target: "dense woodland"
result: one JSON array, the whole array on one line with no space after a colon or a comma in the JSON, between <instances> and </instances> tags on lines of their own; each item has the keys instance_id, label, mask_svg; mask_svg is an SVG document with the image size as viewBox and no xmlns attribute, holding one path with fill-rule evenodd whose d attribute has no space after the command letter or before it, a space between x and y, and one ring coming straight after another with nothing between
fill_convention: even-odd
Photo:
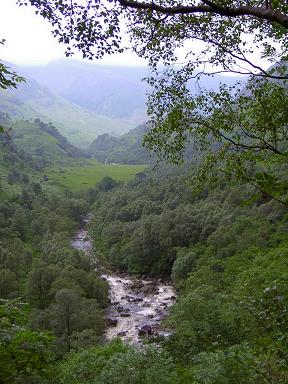
<instances>
[{"instance_id":1,"label":"dense woodland","mask_svg":"<svg viewBox=\"0 0 288 384\"><path fill-rule=\"evenodd\" d=\"M1 196L1 346L1 381L5 383L19 382L104 383L157 383L235 383L287 383L287 210L273 199L261 195L255 203L249 202L251 186L232 187L227 184L213 190L207 189L198 195L193 193L189 175L191 165L181 167L161 165L153 171L149 169L125 185L107 177L95 187L82 194L74 195L70 193L49 195L29 183L22 183L22 192L14 196ZM139 350L115 340L107 345L102 338L105 322L105 309L108 303L108 286L95 271L95 265L83 254L71 248L70 241L81 220L82 215L90 211L94 214L90 229L97 260L111 268L140 276L154 276L172 280L178 290L179 297L166 322L173 334L167 339L150 337L147 346Z\"/></svg>"},{"instance_id":2,"label":"dense woodland","mask_svg":"<svg viewBox=\"0 0 288 384\"><path fill-rule=\"evenodd\" d=\"M148 164L155 161L155 156L151 156L153 154L143 147L142 143L144 134L148 131L148 127L144 124L143 124L123 135L119 137L112 136L108 134L99 135L89 146L86 151L87 154L103 162L130 164Z\"/></svg>"},{"instance_id":3,"label":"dense woodland","mask_svg":"<svg viewBox=\"0 0 288 384\"><path fill-rule=\"evenodd\" d=\"M99 59L106 54L121 53L127 48L123 33L130 39L134 52L148 61L151 74L146 80L153 89L148 98L149 132L144 136L145 150L139 147L143 126L121 138L106 134L98 137L87 151L97 159L138 164L146 158L147 148L158 152L157 162L125 183L107 176L94 186L76 193L50 180L46 173L50 164L65 164L77 158L86 165L82 152L71 145L51 123L29 114L36 105L40 115L50 106L50 113L71 111L65 125L74 142L87 143L81 132L71 130L74 111L87 118L87 113L61 99L34 83L28 90L38 90L28 103L27 89L21 99L5 94L6 88L16 88L23 79L5 64L0 63L0 86L3 90L0 135L0 381L5 384L241 384L288 384L288 378L288 224L287 173L288 117L287 56L288 4L282 1L189 1L182 4L168 0L142 1L116 0L111 2L89 1L86 5L76 0L18 0L18 5L30 5L51 24L53 36L66 45L67 57L79 49L84 58ZM150 335L137 347L122 342L117 338L108 343L104 336L109 299L108 284L97 271L99 264L104 268L139 277L172 281L177 290L177 299L165 321L170 332L168 336ZM209 66L217 73L225 72L249 75L245 84L230 87L223 84L216 90L200 90L196 94L191 91L191 80L203 76ZM92 215L88 231L94 247L93 257L71 248L71 240L88 212ZM68 85L68 99L93 109L99 99L85 101L72 85ZM174 66L181 58L177 52L188 42L192 45L200 41L199 52L188 51L183 64ZM269 70L253 59L254 52L272 64ZM111 105L103 103L97 111L111 111ZM119 105L113 117L124 117ZM253 34L252 46L245 36ZM37 98L42 91L44 99Z\"/></svg>"}]
</instances>

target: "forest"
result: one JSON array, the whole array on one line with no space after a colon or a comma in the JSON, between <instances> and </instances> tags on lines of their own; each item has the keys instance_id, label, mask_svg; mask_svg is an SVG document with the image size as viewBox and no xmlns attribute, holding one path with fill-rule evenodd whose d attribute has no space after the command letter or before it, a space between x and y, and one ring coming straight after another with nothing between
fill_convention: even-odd
<instances>
[{"instance_id":1,"label":"forest","mask_svg":"<svg viewBox=\"0 0 288 384\"><path fill-rule=\"evenodd\" d=\"M133 383L218 383L286 383L287 377L287 210L273 199L262 196L252 204L246 200L252 188L226 185L194 196L189 185L189 164L181 168L163 165L156 172L149 170L125 184L104 180L94 188L82 194L47 195L29 184L23 185L22 195L1 199L1 364L1 382L5 382L123 383L129 380ZM136 275L160 277L172 280L178 291L178 299L165 323L172 331L170 338L148 337L146 346L139 350L116 340L106 344L102 337L105 326L105 309L109 303L107 283L95 271L95 265L83 254L71 248L70 241L85 212L95 213L90 228L98 260L116 270Z\"/></svg>"},{"instance_id":2,"label":"forest","mask_svg":"<svg viewBox=\"0 0 288 384\"><path fill-rule=\"evenodd\" d=\"M192 0L187 2L122 0L105 1L53 0L16 0L20 7L30 7L51 25L53 36L66 47L67 58L79 50L86 59L100 59L106 55L126 52L128 36L135 54L148 61L149 73L145 79L151 91L147 100L148 121L119 137L110 132L114 123L122 129L126 122L113 119L127 117L134 108L142 108L143 88L136 100L137 89L134 80L123 94L128 95L126 108L116 105L113 113L113 100L123 101L121 95L88 97L71 82L57 94L56 88L62 86L63 67L54 80L53 92L29 78L25 89L25 76L5 62L0 65L0 384L288 384L288 197L287 160L288 120L287 53L288 4L281 1ZM108 313L113 301L108 273L138 282L143 280L173 285L176 292L167 316L161 319L167 333L159 333L152 328L143 335L140 343L126 342L120 336L110 340L105 332L112 325ZM243 75L243 81L223 84L206 90L199 85L203 76L210 77L221 73ZM85 228L93 248L88 253L74 248L71 243L79 229ZM38 70L37 79L45 78L50 66ZM130 316L118 301L118 309L125 318ZM123 85L126 70L122 68L119 82ZM109 88L118 75L110 77ZM74 77L80 64L74 65ZM66 113L62 124L57 120ZM270 66L261 65L264 58ZM101 111L112 116L97 115ZM109 126L104 133L102 123ZM97 73L89 67L88 74ZM185 47L185 59L180 55Z\"/></svg>"}]
</instances>

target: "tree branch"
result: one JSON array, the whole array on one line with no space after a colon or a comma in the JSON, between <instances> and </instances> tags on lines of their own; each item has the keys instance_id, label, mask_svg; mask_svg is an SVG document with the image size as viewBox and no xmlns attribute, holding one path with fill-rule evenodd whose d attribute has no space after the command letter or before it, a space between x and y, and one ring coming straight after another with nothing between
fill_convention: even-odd
<instances>
[{"instance_id":1,"label":"tree branch","mask_svg":"<svg viewBox=\"0 0 288 384\"><path fill-rule=\"evenodd\" d=\"M196 13L205 14L212 14L234 18L241 16L255 17L261 20L272 22L274 22L282 26L286 29L288 29L288 15L285 14L277 10L269 9L247 5L240 6L236 7L222 6L206 0L201 4L193 6L185 6L181 5L169 7L170 6L164 6L153 3L140 2L133 0L118 0L120 5L124 7L143 10L148 10L171 16L179 14L198 14Z\"/></svg>"}]
</instances>

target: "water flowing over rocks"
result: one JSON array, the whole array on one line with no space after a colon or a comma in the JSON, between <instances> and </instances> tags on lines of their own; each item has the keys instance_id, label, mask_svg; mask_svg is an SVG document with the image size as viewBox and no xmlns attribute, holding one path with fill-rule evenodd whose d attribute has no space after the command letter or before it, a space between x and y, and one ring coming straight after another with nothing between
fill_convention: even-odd
<instances>
[{"instance_id":1,"label":"water flowing over rocks","mask_svg":"<svg viewBox=\"0 0 288 384\"><path fill-rule=\"evenodd\" d=\"M107 323L106 336L108 340L118 337L125 341L137 344L141 343L142 337L154 335L164 336L168 336L169 332L161 327L161 322L167 315L169 307L173 304L176 298L175 289L169 284L158 279L137 279L132 276L107 271L101 276L109 282L110 292L110 300L111 304L107 310ZM92 244L88 236L88 232L86 227L91 218L88 215L84 220L84 225L76 234L71 244L75 249L83 251L90 257L93 258Z\"/></svg>"}]
</instances>

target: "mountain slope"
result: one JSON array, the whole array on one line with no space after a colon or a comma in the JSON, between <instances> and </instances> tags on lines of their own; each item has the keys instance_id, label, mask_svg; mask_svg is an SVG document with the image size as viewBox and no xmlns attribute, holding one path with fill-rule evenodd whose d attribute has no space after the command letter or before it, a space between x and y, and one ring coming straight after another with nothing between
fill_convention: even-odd
<instances>
[{"instance_id":1,"label":"mountain slope","mask_svg":"<svg viewBox=\"0 0 288 384\"><path fill-rule=\"evenodd\" d=\"M85 155L78 149L69 143L67 139L61 135L51 123L44 123L39 119L35 119L34 121L24 120L26 121L20 120L16 121L10 124L13 141L17 147L22 149L36 161L40 168L53 164L61 165L70 163L72 158L79 158Z\"/></svg>"},{"instance_id":2,"label":"mountain slope","mask_svg":"<svg viewBox=\"0 0 288 384\"><path fill-rule=\"evenodd\" d=\"M7 195L9 196L20 192L22 187L27 184L35 177L40 179L40 167L38 162L29 154L24 151L23 148L19 149L15 144L11 135L11 129L7 130L7 127L11 126L12 122L8 114L0 112L0 125L4 127L5 131L0 134L0 198Z\"/></svg>"},{"instance_id":3,"label":"mountain slope","mask_svg":"<svg viewBox=\"0 0 288 384\"><path fill-rule=\"evenodd\" d=\"M80 147L85 147L100 134L107 132L112 132L121 134L134 126L124 119L115 119L99 115L69 101L62 97L57 95L48 88L40 85L35 80L26 77L26 83L21 85L15 90L0 90L0 111L8 113L12 119L20 119L35 118L39 117L43 121L48 122L52 122L62 134L66 136L72 143ZM17 69L18 73L22 71Z\"/></svg>"},{"instance_id":4,"label":"mountain slope","mask_svg":"<svg viewBox=\"0 0 288 384\"><path fill-rule=\"evenodd\" d=\"M45 85L58 94L64 97L68 100L95 113L112 118L122 118L129 119L134 126L144 121L146 117L145 110L146 92L148 88L146 83L140 80L147 75L147 69L143 67L121 67L96 65L92 63L81 62L70 60L60 60L41 67L24 67L23 70L27 75L35 79L41 84Z\"/></svg>"},{"instance_id":5,"label":"mountain slope","mask_svg":"<svg viewBox=\"0 0 288 384\"><path fill-rule=\"evenodd\" d=\"M130 129L142 123L147 119L146 114L146 95L150 88L142 79L149 75L149 71L146 67L120 66L110 66L98 65L93 63L66 59L62 60L54 61L44 66L27 66L23 67L23 73L36 80L41 84L48 87L54 92L68 100L97 114L115 119L126 119L131 123L126 126ZM199 81L195 79L191 80L190 84L192 92L199 92L199 87L210 89L216 89L221 81L232 85L241 78L217 75L213 76L202 76Z\"/></svg>"},{"instance_id":6,"label":"mountain slope","mask_svg":"<svg viewBox=\"0 0 288 384\"><path fill-rule=\"evenodd\" d=\"M149 151L142 146L143 136L148 130L147 125L143 124L131 130L127 133L119 137L112 136L108 134L99 135L90 145L87 150L87 153L91 156L103 162L121 163L128 164L146 164L150 162L153 157Z\"/></svg>"}]
</instances>

